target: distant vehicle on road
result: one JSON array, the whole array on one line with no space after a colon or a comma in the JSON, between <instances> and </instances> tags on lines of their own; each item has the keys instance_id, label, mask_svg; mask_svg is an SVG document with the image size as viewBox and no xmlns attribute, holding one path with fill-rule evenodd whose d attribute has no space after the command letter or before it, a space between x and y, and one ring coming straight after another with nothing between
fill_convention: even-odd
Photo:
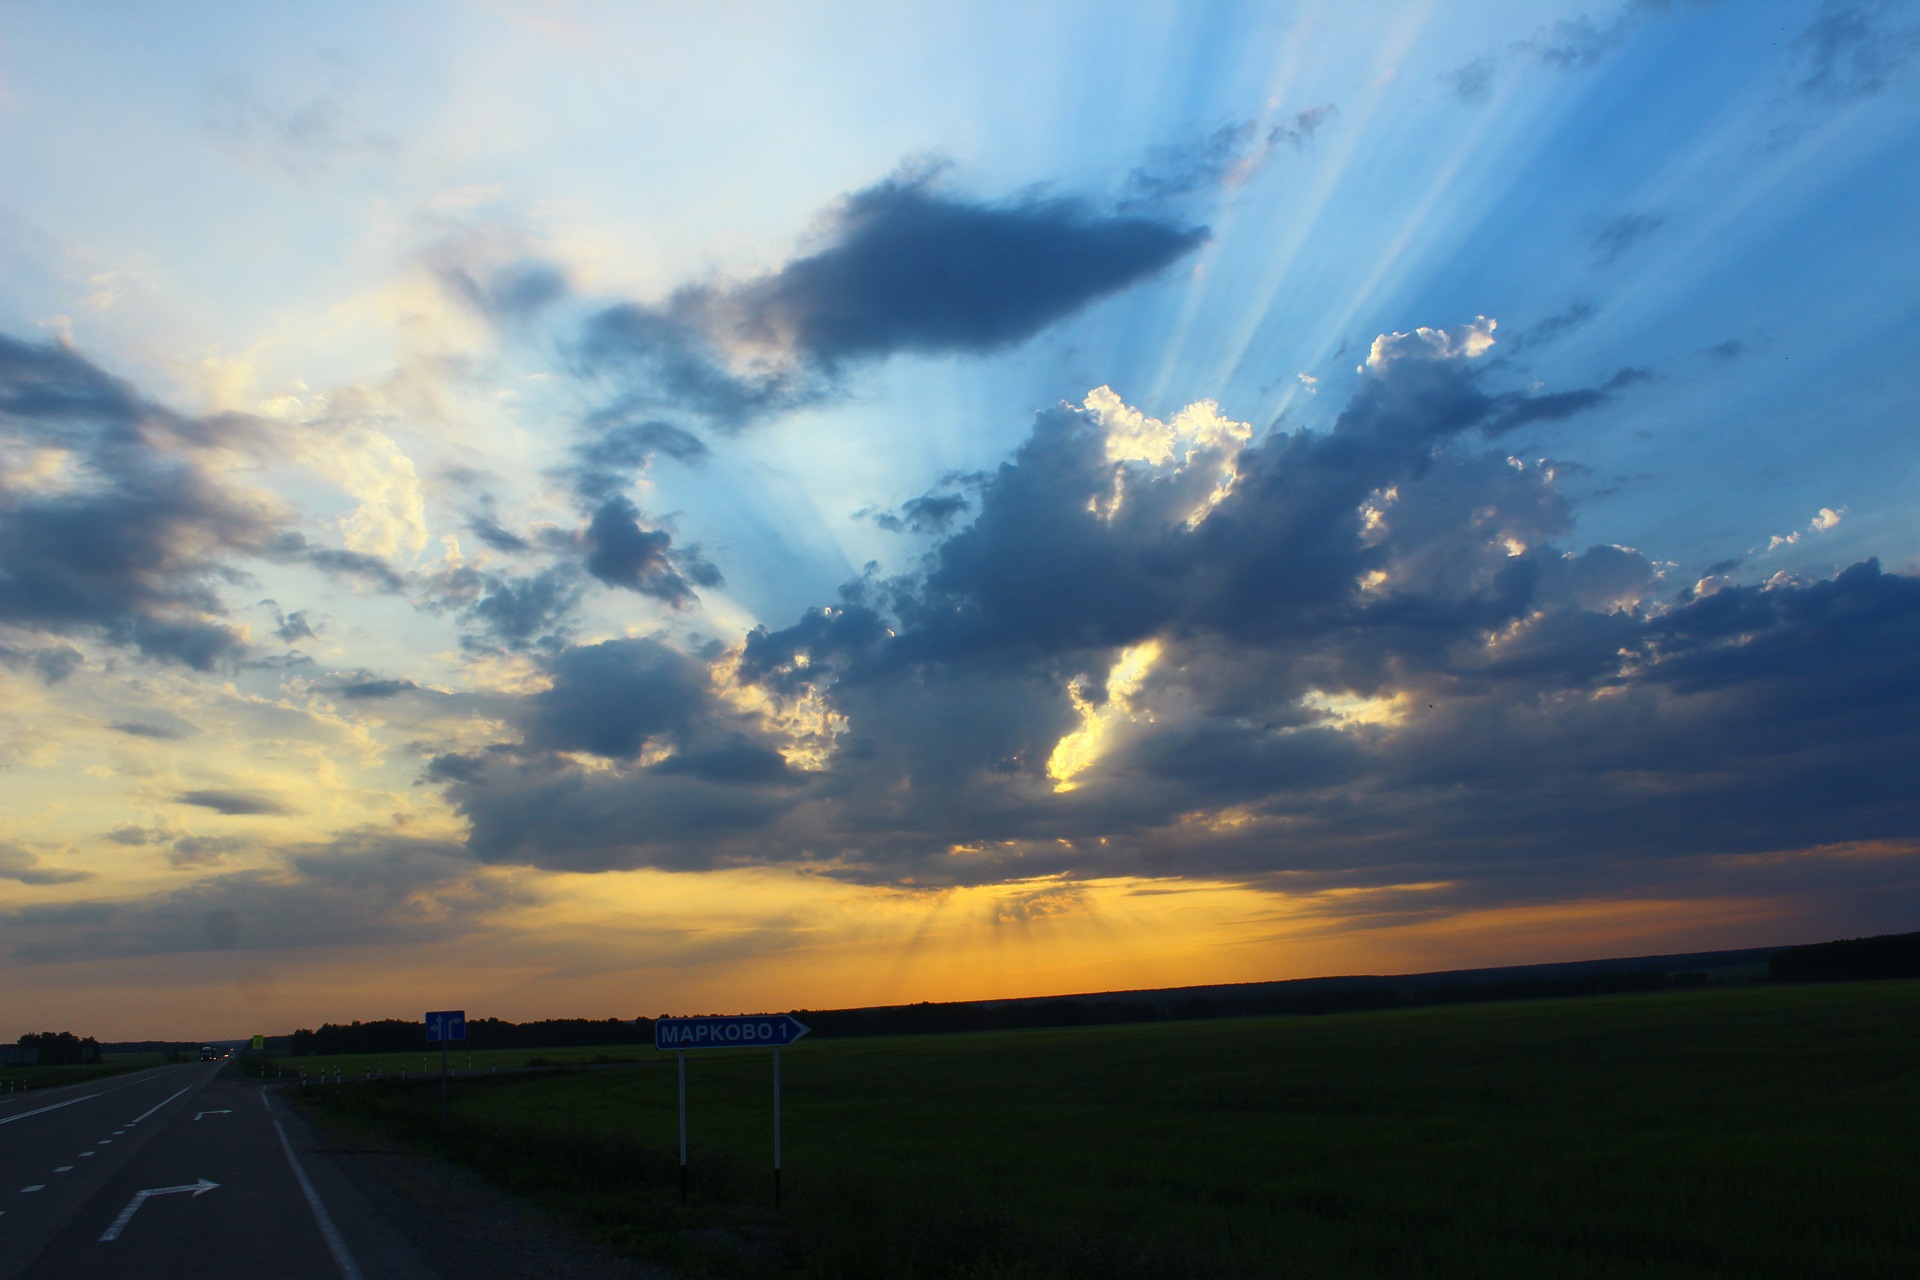
<instances>
[{"instance_id":1,"label":"distant vehicle on road","mask_svg":"<svg viewBox=\"0 0 1920 1280\"><path fill-rule=\"evenodd\" d=\"M213 1061L218 1060L226 1056L225 1051L218 1046L204 1045L200 1047L200 1061Z\"/></svg>"}]
</instances>

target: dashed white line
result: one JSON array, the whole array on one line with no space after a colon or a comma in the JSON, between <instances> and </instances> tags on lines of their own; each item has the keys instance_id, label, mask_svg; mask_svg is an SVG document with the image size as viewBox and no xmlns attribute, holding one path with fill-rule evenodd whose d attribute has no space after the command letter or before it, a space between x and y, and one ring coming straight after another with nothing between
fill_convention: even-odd
<instances>
[{"instance_id":1,"label":"dashed white line","mask_svg":"<svg viewBox=\"0 0 1920 1280\"><path fill-rule=\"evenodd\" d=\"M88 1158L94 1155L95 1151L86 1151L79 1154L79 1158Z\"/></svg>"},{"instance_id":2,"label":"dashed white line","mask_svg":"<svg viewBox=\"0 0 1920 1280\"><path fill-rule=\"evenodd\" d=\"M21 1194L33 1193L44 1189L45 1184L33 1184L21 1188Z\"/></svg>"},{"instance_id":3,"label":"dashed white line","mask_svg":"<svg viewBox=\"0 0 1920 1280\"><path fill-rule=\"evenodd\" d=\"M53 1171L57 1173L62 1173L73 1170L74 1166L70 1165L66 1166L56 1166Z\"/></svg>"}]
</instances>

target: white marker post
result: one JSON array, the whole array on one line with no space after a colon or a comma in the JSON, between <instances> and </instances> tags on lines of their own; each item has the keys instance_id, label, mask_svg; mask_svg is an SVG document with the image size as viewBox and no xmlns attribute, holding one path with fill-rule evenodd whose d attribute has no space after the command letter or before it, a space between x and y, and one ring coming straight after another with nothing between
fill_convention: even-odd
<instances>
[{"instance_id":1,"label":"white marker post","mask_svg":"<svg viewBox=\"0 0 1920 1280\"><path fill-rule=\"evenodd\" d=\"M780 1049L776 1046L773 1050L774 1111L774 1142L773 1147L774 1195L776 1211L781 1205L781 1099L780 1076Z\"/></svg>"},{"instance_id":2,"label":"white marker post","mask_svg":"<svg viewBox=\"0 0 1920 1280\"><path fill-rule=\"evenodd\" d=\"M780 1048L808 1034L811 1028L788 1015L661 1017L655 1020L655 1050L676 1052L679 1064L680 1122L680 1176L682 1201L687 1197L687 1166L686 1050L696 1048L724 1048L771 1047L774 1053L774 1196L776 1209L781 1203Z\"/></svg>"},{"instance_id":3,"label":"white marker post","mask_svg":"<svg viewBox=\"0 0 1920 1280\"><path fill-rule=\"evenodd\" d=\"M687 1203L687 1052L683 1051L673 1055L680 1060L680 1203Z\"/></svg>"}]
</instances>

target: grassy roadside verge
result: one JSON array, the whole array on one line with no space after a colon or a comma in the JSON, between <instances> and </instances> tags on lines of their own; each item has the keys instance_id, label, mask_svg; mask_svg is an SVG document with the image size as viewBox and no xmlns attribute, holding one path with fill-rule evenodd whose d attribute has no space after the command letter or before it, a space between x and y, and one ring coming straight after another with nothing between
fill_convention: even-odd
<instances>
[{"instance_id":1,"label":"grassy roadside verge","mask_svg":"<svg viewBox=\"0 0 1920 1280\"><path fill-rule=\"evenodd\" d=\"M388 1082L308 1090L308 1106L472 1166L500 1186L550 1206L614 1247L691 1275L928 1278L1271 1276L1756 1277L1920 1275L1920 1226L1908 1209L1920 1169L1911 1134L1920 1118L1920 982L1693 992L1331 1016L800 1044L786 1054L787 1207L771 1209L769 1065L763 1053L712 1054L690 1064L695 1174L690 1205L677 1201L675 1077L671 1067L474 1079L455 1086L452 1125L439 1130L437 1082Z\"/></svg>"},{"instance_id":2,"label":"grassy roadside verge","mask_svg":"<svg viewBox=\"0 0 1920 1280\"><path fill-rule=\"evenodd\" d=\"M0 1067L0 1098L7 1092L41 1089L84 1082L165 1064L164 1054L144 1054L106 1055L106 1060L98 1064L20 1067L12 1066Z\"/></svg>"}]
</instances>

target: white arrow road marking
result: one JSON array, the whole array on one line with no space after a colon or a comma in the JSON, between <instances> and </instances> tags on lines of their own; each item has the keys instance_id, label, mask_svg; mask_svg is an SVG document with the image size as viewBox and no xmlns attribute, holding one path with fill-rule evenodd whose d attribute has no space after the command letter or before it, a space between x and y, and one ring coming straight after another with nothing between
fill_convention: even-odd
<instances>
[{"instance_id":1,"label":"white arrow road marking","mask_svg":"<svg viewBox=\"0 0 1920 1280\"><path fill-rule=\"evenodd\" d=\"M231 1114L231 1109L216 1109L214 1110L205 1110L198 1112L194 1118L197 1121L207 1114Z\"/></svg>"},{"instance_id":2,"label":"white arrow road marking","mask_svg":"<svg viewBox=\"0 0 1920 1280\"><path fill-rule=\"evenodd\" d=\"M97 1094L85 1095L18 1114L0 1118L0 1125L6 1124L84 1101L101 1095Z\"/></svg>"},{"instance_id":3,"label":"white arrow road marking","mask_svg":"<svg viewBox=\"0 0 1920 1280\"><path fill-rule=\"evenodd\" d=\"M136 1125L153 1114L173 1100L188 1091L193 1086L188 1086L173 1094L128 1123L128 1128Z\"/></svg>"},{"instance_id":4,"label":"white arrow road marking","mask_svg":"<svg viewBox=\"0 0 1920 1280\"><path fill-rule=\"evenodd\" d=\"M99 1242L110 1242L118 1237L142 1204L150 1197L180 1193L189 1193L195 1198L221 1185L202 1177L196 1183L164 1188L144 1190L137 1192L107 1230L99 1238Z\"/></svg>"}]
</instances>

